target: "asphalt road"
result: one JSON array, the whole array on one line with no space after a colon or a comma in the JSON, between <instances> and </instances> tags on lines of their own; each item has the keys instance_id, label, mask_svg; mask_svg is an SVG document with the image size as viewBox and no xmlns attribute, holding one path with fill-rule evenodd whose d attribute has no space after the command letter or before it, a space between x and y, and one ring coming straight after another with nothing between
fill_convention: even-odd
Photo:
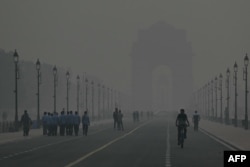
<instances>
[{"instance_id":1,"label":"asphalt road","mask_svg":"<svg viewBox=\"0 0 250 167\"><path fill-rule=\"evenodd\" d=\"M156 167L211 167L223 167L223 151L229 149L201 132L194 132L191 126L188 129L188 137L185 141L183 150L177 143L177 129L174 125L174 119L166 114L159 114L152 119L138 123L134 123L128 120L124 121L125 131L120 131L114 130L112 124L108 123L97 126L89 127L89 136L52 136L54 137L43 136L32 138L25 140L8 143L0 145L0 167L24 166L33 167L68 167L72 166L83 167Z\"/></svg>"}]
</instances>

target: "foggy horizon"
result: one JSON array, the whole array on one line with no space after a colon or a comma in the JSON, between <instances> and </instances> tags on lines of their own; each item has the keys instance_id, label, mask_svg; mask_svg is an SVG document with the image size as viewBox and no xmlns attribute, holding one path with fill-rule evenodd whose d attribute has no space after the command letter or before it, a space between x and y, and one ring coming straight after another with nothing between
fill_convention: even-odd
<instances>
[{"instance_id":1,"label":"foggy horizon","mask_svg":"<svg viewBox=\"0 0 250 167\"><path fill-rule=\"evenodd\" d=\"M62 1L42 1L38 2L2 1L0 9L1 31L0 47L7 52L17 50L20 56L20 60L30 61L35 62L39 58L41 62L70 69L76 74L86 73L100 78L110 85L116 85L118 89L130 92L131 74L131 61L129 57L133 43L137 41L137 33L141 30L147 30L154 24L161 21L171 25L177 29L186 31L187 35L187 40L191 42L192 48L194 53L193 64L194 88L198 88L220 73L225 73L227 67L232 68L235 61L242 67L244 55L250 50L249 44L250 42L249 34L250 24L248 18L250 12L247 8L250 4L250 2L242 0L237 2L224 0L220 1L197 1L195 0L187 1L118 1L107 1L74 2Z\"/></svg>"}]
</instances>

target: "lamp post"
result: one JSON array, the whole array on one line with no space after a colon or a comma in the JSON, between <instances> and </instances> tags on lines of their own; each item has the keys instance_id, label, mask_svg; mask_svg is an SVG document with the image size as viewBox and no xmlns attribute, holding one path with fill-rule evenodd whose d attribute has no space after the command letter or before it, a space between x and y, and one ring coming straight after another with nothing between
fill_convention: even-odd
<instances>
[{"instance_id":1,"label":"lamp post","mask_svg":"<svg viewBox=\"0 0 250 167\"><path fill-rule=\"evenodd\" d=\"M66 96L67 104L67 113L69 110L69 79L70 75L68 70L66 73L67 85L67 98Z\"/></svg>"},{"instance_id":2,"label":"lamp post","mask_svg":"<svg viewBox=\"0 0 250 167\"><path fill-rule=\"evenodd\" d=\"M38 58L36 63L37 77L37 127L40 128L40 88L39 90L40 86L40 82L41 84L40 80L41 74L40 69L41 65L39 60Z\"/></svg>"},{"instance_id":3,"label":"lamp post","mask_svg":"<svg viewBox=\"0 0 250 167\"><path fill-rule=\"evenodd\" d=\"M92 86L92 120L94 120L94 81L91 82Z\"/></svg>"},{"instance_id":4,"label":"lamp post","mask_svg":"<svg viewBox=\"0 0 250 167\"><path fill-rule=\"evenodd\" d=\"M206 113L206 104L205 91L205 87L206 89L205 84L202 89L203 99L203 114L205 117Z\"/></svg>"},{"instance_id":5,"label":"lamp post","mask_svg":"<svg viewBox=\"0 0 250 167\"><path fill-rule=\"evenodd\" d=\"M15 69L15 91L14 89L15 97L15 120L14 118L15 122L15 130L18 131L18 89L17 80L19 79L18 74L18 68L19 56L16 50L15 51L13 57L14 57Z\"/></svg>"},{"instance_id":6,"label":"lamp post","mask_svg":"<svg viewBox=\"0 0 250 167\"><path fill-rule=\"evenodd\" d=\"M225 116L226 124L229 124L229 98L230 100L229 91L229 83L230 71L228 67L226 72L227 76L226 82L227 94L227 103L226 114L225 112L226 115Z\"/></svg>"},{"instance_id":7,"label":"lamp post","mask_svg":"<svg viewBox=\"0 0 250 167\"><path fill-rule=\"evenodd\" d=\"M202 111L202 88L199 88L198 91L198 100L197 98L198 102L198 110L201 111Z\"/></svg>"},{"instance_id":8,"label":"lamp post","mask_svg":"<svg viewBox=\"0 0 250 167\"><path fill-rule=\"evenodd\" d=\"M214 104L213 102L214 98L213 100L214 93L213 95L214 89L214 82L215 81L211 80L211 110L212 114L211 112L212 116L212 121L214 118Z\"/></svg>"},{"instance_id":9,"label":"lamp post","mask_svg":"<svg viewBox=\"0 0 250 167\"><path fill-rule=\"evenodd\" d=\"M234 118L235 116L234 121L235 121L234 124L235 122L235 127L237 127L238 120L237 115L237 95L238 97L237 92L237 77L238 67L235 61L234 68L234 79L235 93L235 113Z\"/></svg>"},{"instance_id":10,"label":"lamp post","mask_svg":"<svg viewBox=\"0 0 250 167\"><path fill-rule=\"evenodd\" d=\"M84 73L81 80L83 81L81 82L82 88L82 100L81 98L82 106L81 104L82 108L84 114L85 108L84 109L85 106L85 98L86 98L84 93L85 91L85 73Z\"/></svg>"},{"instance_id":11,"label":"lamp post","mask_svg":"<svg viewBox=\"0 0 250 167\"><path fill-rule=\"evenodd\" d=\"M54 83L54 97L53 95L54 101L54 112L56 112L56 93L57 79L57 69L55 65L53 69Z\"/></svg>"},{"instance_id":12,"label":"lamp post","mask_svg":"<svg viewBox=\"0 0 250 167\"><path fill-rule=\"evenodd\" d=\"M118 95L118 102L119 110L121 110L122 106L122 102L121 93L119 90Z\"/></svg>"},{"instance_id":13,"label":"lamp post","mask_svg":"<svg viewBox=\"0 0 250 167\"><path fill-rule=\"evenodd\" d=\"M79 99L80 85L80 78L78 74L76 80L77 78L77 111L79 114Z\"/></svg>"},{"instance_id":14,"label":"lamp post","mask_svg":"<svg viewBox=\"0 0 250 167\"><path fill-rule=\"evenodd\" d=\"M107 87L107 113L109 113L109 108L110 110L109 106L110 108L109 103L109 96L110 94L109 89L111 88Z\"/></svg>"},{"instance_id":15,"label":"lamp post","mask_svg":"<svg viewBox=\"0 0 250 167\"><path fill-rule=\"evenodd\" d=\"M117 103L117 102L116 89L115 91L114 89L114 96L115 108L118 108Z\"/></svg>"},{"instance_id":16,"label":"lamp post","mask_svg":"<svg viewBox=\"0 0 250 167\"><path fill-rule=\"evenodd\" d=\"M208 120L208 105L207 100L208 102L207 97L207 91L208 93L207 88L207 84L205 84L204 89L204 93L205 107L205 115Z\"/></svg>"},{"instance_id":17,"label":"lamp post","mask_svg":"<svg viewBox=\"0 0 250 167\"><path fill-rule=\"evenodd\" d=\"M208 85L207 89L208 87L208 119L210 119L210 83L209 81L207 87Z\"/></svg>"},{"instance_id":18,"label":"lamp post","mask_svg":"<svg viewBox=\"0 0 250 167\"><path fill-rule=\"evenodd\" d=\"M246 55L244 59L244 64L245 68L243 70L243 77L244 75L243 79L245 80L245 129L248 129L248 118L247 103L247 96L248 92L247 85L247 76L248 74L247 69L249 61L247 54Z\"/></svg>"},{"instance_id":19,"label":"lamp post","mask_svg":"<svg viewBox=\"0 0 250 167\"><path fill-rule=\"evenodd\" d=\"M215 117L217 121L217 107L218 109L217 104L217 99L218 101L217 96L217 88L218 90L217 83L218 80L216 75L214 83L215 85L214 84L215 88Z\"/></svg>"},{"instance_id":20,"label":"lamp post","mask_svg":"<svg viewBox=\"0 0 250 167\"><path fill-rule=\"evenodd\" d=\"M105 113L104 115L105 111L105 85L102 86L103 90L103 119L104 117Z\"/></svg>"},{"instance_id":21,"label":"lamp post","mask_svg":"<svg viewBox=\"0 0 250 167\"><path fill-rule=\"evenodd\" d=\"M100 83L98 83L98 120L100 120L100 87L101 87Z\"/></svg>"},{"instance_id":22,"label":"lamp post","mask_svg":"<svg viewBox=\"0 0 250 167\"><path fill-rule=\"evenodd\" d=\"M85 79L86 85L86 92L85 90L86 96L85 95L86 100L85 98L86 102L86 111L88 111L88 79L87 78Z\"/></svg>"},{"instance_id":23,"label":"lamp post","mask_svg":"<svg viewBox=\"0 0 250 167\"><path fill-rule=\"evenodd\" d=\"M113 109L113 89L111 87L110 92L110 102L111 100L110 106L112 112Z\"/></svg>"},{"instance_id":24,"label":"lamp post","mask_svg":"<svg viewBox=\"0 0 250 167\"><path fill-rule=\"evenodd\" d=\"M219 77L220 81L219 85L220 83L220 89L219 87L220 93L220 116L221 124L223 122L222 115L222 90L223 92L222 87L222 79L223 77L221 73L220 73Z\"/></svg>"}]
</instances>

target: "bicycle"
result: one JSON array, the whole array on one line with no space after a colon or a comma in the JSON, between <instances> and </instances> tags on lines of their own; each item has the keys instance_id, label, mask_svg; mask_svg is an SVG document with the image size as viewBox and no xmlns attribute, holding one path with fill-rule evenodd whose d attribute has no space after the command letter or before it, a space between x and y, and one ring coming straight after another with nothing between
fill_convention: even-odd
<instances>
[{"instance_id":1,"label":"bicycle","mask_svg":"<svg viewBox=\"0 0 250 167\"><path fill-rule=\"evenodd\" d=\"M185 129L184 131L185 127L186 126L180 126L180 130L178 140L179 140L178 143L181 147L182 149L184 146L185 132L184 133Z\"/></svg>"}]
</instances>

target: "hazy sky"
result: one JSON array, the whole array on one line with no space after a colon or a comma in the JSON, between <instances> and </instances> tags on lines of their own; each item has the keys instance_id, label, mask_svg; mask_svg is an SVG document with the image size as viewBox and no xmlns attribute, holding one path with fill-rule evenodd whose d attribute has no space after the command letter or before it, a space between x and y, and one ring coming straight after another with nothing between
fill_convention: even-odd
<instances>
[{"instance_id":1,"label":"hazy sky","mask_svg":"<svg viewBox=\"0 0 250 167\"><path fill-rule=\"evenodd\" d=\"M239 66L243 64L243 59L246 52L250 52L250 0L130 0L32 0L0 0L0 47L6 51L11 51L17 49L21 59L35 62L38 57L42 62L70 68L76 73L83 72L98 76L107 83L123 90L129 90L130 82L130 70L131 64L129 55L133 44L137 39L137 32L141 29L147 29L153 24L159 21L163 21L177 28L186 30L188 41L192 42L193 51L195 55L193 58L193 70L195 87L200 86L216 75L221 72L225 73L227 66L233 66L235 59L239 64ZM242 67L240 67L240 73L242 73Z\"/></svg>"}]
</instances>

